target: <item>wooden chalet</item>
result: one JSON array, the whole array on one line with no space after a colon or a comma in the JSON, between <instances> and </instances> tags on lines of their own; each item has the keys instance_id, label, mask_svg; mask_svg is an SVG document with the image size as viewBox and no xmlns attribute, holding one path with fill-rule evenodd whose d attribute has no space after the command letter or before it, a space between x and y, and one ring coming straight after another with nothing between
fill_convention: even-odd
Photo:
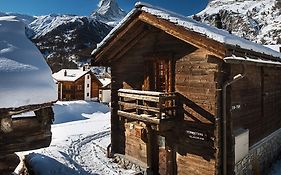
<instances>
[{"instance_id":1,"label":"wooden chalet","mask_svg":"<svg viewBox=\"0 0 281 175\"><path fill-rule=\"evenodd\" d=\"M248 156L249 160L241 166L246 166L251 173L245 174L263 174L275 156L267 158L262 157L270 154L253 153L258 148L263 151L261 145L274 142L267 142L279 135L281 124L281 80L281 54L270 49L230 34L227 32L162 9L156 8L146 4L138 4L119 25L114 28L92 53L93 58L92 64L111 67L112 82L111 87L111 149L111 155L123 158L138 165L149 174L213 175L220 174L228 175L237 174L243 169L238 166ZM269 155L275 155L279 153L281 144L278 148ZM249 154L254 154L249 159ZM274 149L266 149L270 151Z\"/></svg>"},{"instance_id":2,"label":"wooden chalet","mask_svg":"<svg viewBox=\"0 0 281 175\"><path fill-rule=\"evenodd\" d=\"M63 69L58 72L53 74L53 77L57 83L58 91L58 99L61 100L97 100L99 95L99 88L103 86L94 73L93 74L91 70L87 70L85 67L82 69Z\"/></svg>"}]
</instances>

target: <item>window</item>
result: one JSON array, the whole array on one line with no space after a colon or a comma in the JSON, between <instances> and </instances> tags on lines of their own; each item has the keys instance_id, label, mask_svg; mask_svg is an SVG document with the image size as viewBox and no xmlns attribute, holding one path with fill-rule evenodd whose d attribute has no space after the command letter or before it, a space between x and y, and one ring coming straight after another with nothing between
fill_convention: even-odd
<instances>
[{"instance_id":1,"label":"window","mask_svg":"<svg viewBox=\"0 0 281 175\"><path fill-rule=\"evenodd\" d=\"M83 90L83 89L82 85L77 85L77 90Z\"/></svg>"},{"instance_id":2,"label":"window","mask_svg":"<svg viewBox=\"0 0 281 175\"><path fill-rule=\"evenodd\" d=\"M87 75L87 79L90 79L90 75Z\"/></svg>"},{"instance_id":3,"label":"window","mask_svg":"<svg viewBox=\"0 0 281 175\"><path fill-rule=\"evenodd\" d=\"M89 93L87 93L87 97L89 97Z\"/></svg>"},{"instance_id":4,"label":"window","mask_svg":"<svg viewBox=\"0 0 281 175\"><path fill-rule=\"evenodd\" d=\"M89 84L87 84L87 87L89 87Z\"/></svg>"},{"instance_id":5,"label":"window","mask_svg":"<svg viewBox=\"0 0 281 175\"><path fill-rule=\"evenodd\" d=\"M172 87L171 78L171 71L172 71L171 67L172 63L169 60L165 59L158 59L156 60L149 60L146 62L145 71L145 76L144 89L146 90L150 90L163 92L167 92L171 91Z\"/></svg>"}]
</instances>

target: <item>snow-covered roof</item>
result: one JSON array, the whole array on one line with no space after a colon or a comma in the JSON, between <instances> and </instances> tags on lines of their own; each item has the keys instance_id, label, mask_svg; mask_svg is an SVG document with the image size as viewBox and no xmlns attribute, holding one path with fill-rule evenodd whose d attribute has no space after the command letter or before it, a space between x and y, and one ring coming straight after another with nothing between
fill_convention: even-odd
<instances>
[{"instance_id":1,"label":"snow-covered roof","mask_svg":"<svg viewBox=\"0 0 281 175\"><path fill-rule=\"evenodd\" d=\"M0 108L15 108L35 104L41 104L51 102L57 100L56 87L51 75L51 71L39 50L36 47L25 35L25 24L15 16L5 16L0 18Z\"/></svg>"},{"instance_id":2,"label":"snow-covered roof","mask_svg":"<svg viewBox=\"0 0 281 175\"><path fill-rule=\"evenodd\" d=\"M55 80L58 81L69 81L73 82L77 80L81 77L85 75L86 73L90 72L90 70L76 69L63 69L58 72L57 72L52 75Z\"/></svg>"},{"instance_id":3,"label":"snow-covered roof","mask_svg":"<svg viewBox=\"0 0 281 175\"><path fill-rule=\"evenodd\" d=\"M114 28L111 31L103 40L102 42L98 44L96 49L92 51L92 56L99 51L115 34L120 28L126 24L126 22L130 20L136 13L140 11L148 13L160 19L166 20L174 24L185 28L186 30L191 31L198 33L218 42L236 47L240 47L249 50L275 57L281 58L281 53L280 53L256 43L247 40L231 34L224 30L216 28L200 22L194 20L188 17L183 16L166 10L161 8L155 7L145 3L137 3L134 9L128 13L126 17Z\"/></svg>"},{"instance_id":4,"label":"snow-covered roof","mask_svg":"<svg viewBox=\"0 0 281 175\"><path fill-rule=\"evenodd\" d=\"M277 45L279 44L275 45L264 45L264 46L274 50L278 52L281 52L281 44Z\"/></svg>"},{"instance_id":5,"label":"snow-covered roof","mask_svg":"<svg viewBox=\"0 0 281 175\"><path fill-rule=\"evenodd\" d=\"M259 65L276 66L281 67L281 62L279 61L267 60L259 59L255 59L245 56L246 57L241 57L233 55L230 57L225 57L224 60L226 63L242 63L240 62L246 63Z\"/></svg>"},{"instance_id":6,"label":"snow-covered roof","mask_svg":"<svg viewBox=\"0 0 281 175\"><path fill-rule=\"evenodd\" d=\"M98 80L102 83L102 87L105 87L111 83L111 79L109 78L98 78Z\"/></svg>"}]
</instances>

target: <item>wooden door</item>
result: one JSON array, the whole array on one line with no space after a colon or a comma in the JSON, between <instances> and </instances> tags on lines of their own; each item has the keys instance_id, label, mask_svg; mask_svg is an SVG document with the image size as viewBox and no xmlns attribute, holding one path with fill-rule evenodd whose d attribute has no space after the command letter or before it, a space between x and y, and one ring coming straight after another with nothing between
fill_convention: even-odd
<instances>
[{"instance_id":1,"label":"wooden door","mask_svg":"<svg viewBox=\"0 0 281 175\"><path fill-rule=\"evenodd\" d=\"M172 84L172 70L171 61L166 59L154 59L156 60L152 60L146 61L145 68L145 74L144 85L143 89L145 90L161 92L171 92L173 89Z\"/></svg>"},{"instance_id":2,"label":"wooden door","mask_svg":"<svg viewBox=\"0 0 281 175\"><path fill-rule=\"evenodd\" d=\"M145 73L143 89L144 90L162 92L174 92L174 79L173 75L174 67L173 69L174 64L172 59L151 59L146 61L145 68ZM160 135L155 131L150 129L148 132L150 136L147 144L148 148L148 165L152 170L155 174L166 175L171 174L171 167L170 154L174 154L170 150L165 143L166 143L166 137Z\"/></svg>"}]
</instances>

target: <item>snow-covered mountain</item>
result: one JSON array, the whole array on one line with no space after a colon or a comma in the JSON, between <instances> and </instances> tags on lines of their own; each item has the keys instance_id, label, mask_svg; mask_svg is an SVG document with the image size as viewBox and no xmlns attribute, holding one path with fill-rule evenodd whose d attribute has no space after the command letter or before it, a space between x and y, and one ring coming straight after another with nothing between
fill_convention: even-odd
<instances>
[{"instance_id":1,"label":"snow-covered mountain","mask_svg":"<svg viewBox=\"0 0 281 175\"><path fill-rule=\"evenodd\" d=\"M113 26L117 25L118 22L125 17L126 13L119 7L116 1L117 0L101 0L98 5L98 9L91 14L91 17L94 19L98 20L107 24L111 26Z\"/></svg>"},{"instance_id":2,"label":"snow-covered mountain","mask_svg":"<svg viewBox=\"0 0 281 175\"><path fill-rule=\"evenodd\" d=\"M30 28L28 33L33 41L42 52L53 71L55 72L63 68L73 68L77 67L77 63L89 59L91 50L96 47L96 44L102 40L105 36L111 29L111 27L101 22L90 18L85 16L65 15L50 14L52 15L40 16L27 26Z\"/></svg>"},{"instance_id":3,"label":"snow-covered mountain","mask_svg":"<svg viewBox=\"0 0 281 175\"><path fill-rule=\"evenodd\" d=\"M196 19L212 25L214 22L214 18L216 14L220 14L223 24L223 28L233 33L244 38L254 41L261 44L281 44L281 1L279 0L211 0L206 9L199 13L195 17Z\"/></svg>"},{"instance_id":4,"label":"snow-covered mountain","mask_svg":"<svg viewBox=\"0 0 281 175\"><path fill-rule=\"evenodd\" d=\"M97 10L89 16L65 15L52 14L41 16L32 16L15 13L4 13L0 12L0 16L17 16L17 18L22 20L26 25L26 35L35 43L42 53L47 61L53 72L55 72L63 68L76 68L78 64L85 61L90 58L90 53L96 46L107 34L112 28L112 26L117 24L126 14L118 5L115 0L100 0Z\"/></svg>"}]
</instances>

